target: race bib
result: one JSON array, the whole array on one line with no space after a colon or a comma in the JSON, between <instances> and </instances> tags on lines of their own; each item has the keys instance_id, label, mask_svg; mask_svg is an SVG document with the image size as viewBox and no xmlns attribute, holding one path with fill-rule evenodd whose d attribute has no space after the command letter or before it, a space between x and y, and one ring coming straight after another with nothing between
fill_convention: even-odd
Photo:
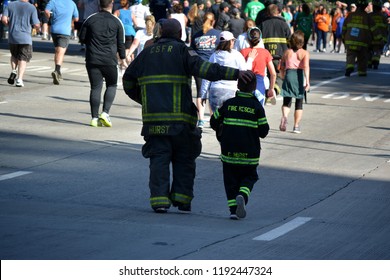
<instances>
[{"instance_id":1,"label":"race bib","mask_svg":"<svg viewBox=\"0 0 390 280\"><path fill-rule=\"evenodd\" d=\"M350 35L354 37L358 37L359 35L360 29L355 27L351 29Z\"/></svg>"}]
</instances>

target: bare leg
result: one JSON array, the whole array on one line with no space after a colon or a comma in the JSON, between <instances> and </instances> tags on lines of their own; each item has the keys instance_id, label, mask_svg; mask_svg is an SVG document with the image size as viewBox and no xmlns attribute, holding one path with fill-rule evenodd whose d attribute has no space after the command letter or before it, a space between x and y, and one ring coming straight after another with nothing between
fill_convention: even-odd
<instances>
[{"instance_id":1,"label":"bare leg","mask_svg":"<svg viewBox=\"0 0 390 280\"><path fill-rule=\"evenodd\" d=\"M290 110L290 108L286 106L282 106L282 116L286 118L287 120Z\"/></svg>"},{"instance_id":2,"label":"bare leg","mask_svg":"<svg viewBox=\"0 0 390 280\"><path fill-rule=\"evenodd\" d=\"M41 28L42 36L42 40L48 40L48 34L49 30L48 29L48 25L47 23L43 23Z\"/></svg>"},{"instance_id":3,"label":"bare leg","mask_svg":"<svg viewBox=\"0 0 390 280\"><path fill-rule=\"evenodd\" d=\"M303 110L299 109L300 110L295 110L294 117L294 127L299 127L299 124L302 118Z\"/></svg>"},{"instance_id":4,"label":"bare leg","mask_svg":"<svg viewBox=\"0 0 390 280\"><path fill-rule=\"evenodd\" d=\"M286 131L287 127L287 123L288 115L290 111L290 108L286 106L282 106L282 115L281 122L279 128L282 131Z\"/></svg>"},{"instance_id":5,"label":"bare leg","mask_svg":"<svg viewBox=\"0 0 390 280\"><path fill-rule=\"evenodd\" d=\"M196 98L196 105L198 109L198 117L199 115L198 119L200 120L204 120L205 108L206 107L202 105L202 99L200 98Z\"/></svg>"},{"instance_id":6,"label":"bare leg","mask_svg":"<svg viewBox=\"0 0 390 280\"><path fill-rule=\"evenodd\" d=\"M18 61L15 57L11 56L10 60L10 64L11 64L12 71L16 70L18 65Z\"/></svg>"},{"instance_id":7,"label":"bare leg","mask_svg":"<svg viewBox=\"0 0 390 280\"><path fill-rule=\"evenodd\" d=\"M25 73L27 62L25 61L18 61L18 79L23 80L24 73Z\"/></svg>"},{"instance_id":8,"label":"bare leg","mask_svg":"<svg viewBox=\"0 0 390 280\"><path fill-rule=\"evenodd\" d=\"M65 53L67 49L65 48L60 47L56 47L55 50L55 55L54 57L55 65L59 65L61 66L63 62Z\"/></svg>"}]
</instances>

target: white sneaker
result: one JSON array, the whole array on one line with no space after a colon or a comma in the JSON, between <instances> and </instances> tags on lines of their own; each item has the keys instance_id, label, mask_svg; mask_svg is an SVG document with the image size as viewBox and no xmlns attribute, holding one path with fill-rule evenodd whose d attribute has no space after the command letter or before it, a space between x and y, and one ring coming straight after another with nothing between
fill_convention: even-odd
<instances>
[{"instance_id":1,"label":"white sneaker","mask_svg":"<svg viewBox=\"0 0 390 280\"><path fill-rule=\"evenodd\" d=\"M17 79L16 82L16 87L24 87L24 84L22 80L21 79Z\"/></svg>"},{"instance_id":2,"label":"white sneaker","mask_svg":"<svg viewBox=\"0 0 390 280\"><path fill-rule=\"evenodd\" d=\"M112 127L112 123L108 114L104 112L102 112L99 118L100 122L106 127Z\"/></svg>"}]
</instances>

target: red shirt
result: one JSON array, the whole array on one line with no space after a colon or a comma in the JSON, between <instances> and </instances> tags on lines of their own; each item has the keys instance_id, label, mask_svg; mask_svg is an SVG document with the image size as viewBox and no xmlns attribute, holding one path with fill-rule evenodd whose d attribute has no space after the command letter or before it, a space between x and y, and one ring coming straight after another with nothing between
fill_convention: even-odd
<instances>
[{"instance_id":1,"label":"red shirt","mask_svg":"<svg viewBox=\"0 0 390 280\"><path fill-rule=\"evenodd\" d=\"M257 55L253 62L252 66L252 70L255 74L260 75L264 77L265 75L265 70L269 62L272 61L272 56L268 50L261 48L256 48L257 52ZM245 48L240 51L243 56L244 56L245 60L247 60L249 54L252 49L253 48Z\"/></svg>"}]
</instances>

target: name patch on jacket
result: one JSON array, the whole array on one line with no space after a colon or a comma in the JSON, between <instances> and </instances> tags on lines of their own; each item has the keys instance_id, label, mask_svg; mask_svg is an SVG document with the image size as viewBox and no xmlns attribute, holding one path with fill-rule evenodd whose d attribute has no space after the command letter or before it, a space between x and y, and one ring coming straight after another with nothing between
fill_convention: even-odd
<instances>
[{"instance_id":1,"label":"name patch on jacket","mask_svg":"<svg viewBox=\"0 0 390 280\"><path fill-rule=\"evenodd\" d=\"M157 53L168 53L172 52L173 46L174 45L156 45L150 48L150 54Z\"/></svg>"},{"instance_id":2,"label":"name patch on jacket","mask_svg":"<svg viewBox=\"0 0 390 280\"><path fill-rule=\"evenodd\" d=\"M153 126L149 126L149 134L152 135L164 135L169 133L169 130L170 126L168 125L155 125Z\"/></svg>"},{"instance_id":3,"label":"name patch on jacket","mask_svg":"<svg viewBox=\"0 0 390 280\"><path fill-rule=\"evenodd\" d=\"M228 107L228 111L245 112L243 113L255 114L255 109L250 107L229 105Z\"/></svg>"}]
</instances>

